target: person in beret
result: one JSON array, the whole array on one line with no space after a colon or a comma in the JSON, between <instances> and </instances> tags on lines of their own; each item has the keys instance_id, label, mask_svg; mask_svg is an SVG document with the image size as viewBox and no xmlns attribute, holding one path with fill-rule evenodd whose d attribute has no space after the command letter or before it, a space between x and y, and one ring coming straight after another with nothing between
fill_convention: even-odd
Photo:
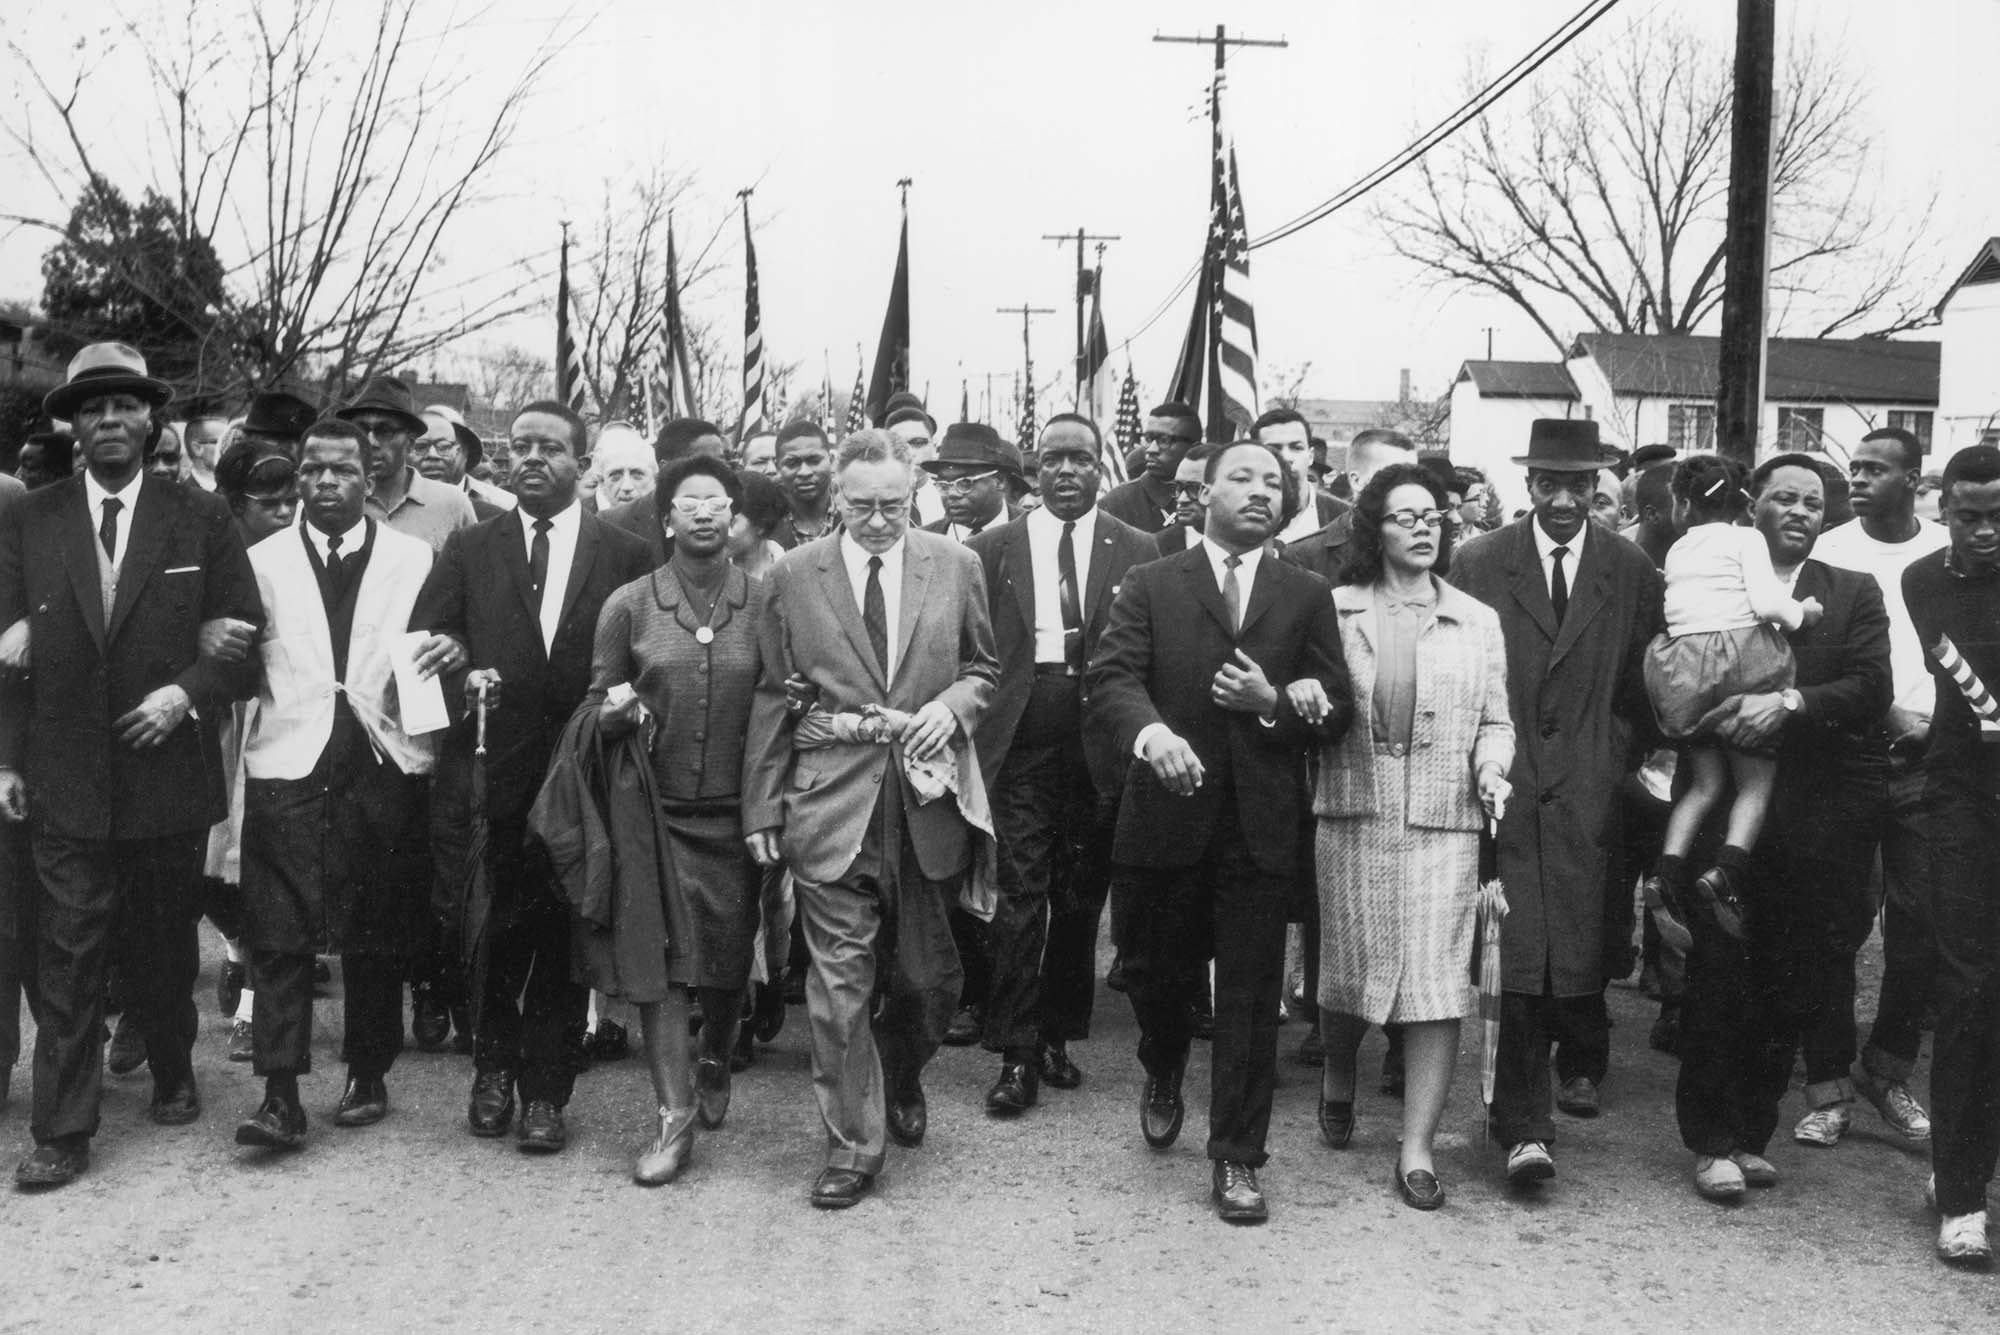
<instances>
[{"instance_id":1,"label":"person in beret","mask_svg":"<svg viewBox=\"0 0 2000 1335\"><path fill-rule=\"evenodd\" d=\"M1498 611L1507 652L1510 710L1518 747L1509 777L1516 795L1498 826L1498 867L1510 904L1502 937L1503 993L1492 1119L1511 1183L1532 1184L1554 1176L1551 1051L1567 1105L1593 1112L1610 1042L1604 1005L1605 873L1619 783L1635 766L1654 725L1641 674L1644 650L1663 623L1661 577L1644 551L1589 521L1601 457L1595 421L1539 418L1531 427L1528 453L1512 461L1527 469L1531 514L1466 543L1452 557L1449 582Z\"/></svg>"},{"instance_id":2,"label":"person in beret","mask_svg":"<svg viewBox=\"0 0 2000 1335\"><path fill-rule=\"evenodd\" d=\"M201 1116L190 1051L198 1028L191 991L199 966L194 898L209 828L227 814L216 731L192 720L217 717L256 687L248 646L265 620L249 561L226 502L205 492L144 475L143 456L160 431L171 391L126 344L99 343L81 349L43 405L50 416L74 423L88 465L85 474L29 494L0 516L0 626L33 615L31 653L0 682L0 818L19 824L33 815L30 840L39 881L36 909L42 1014L36 1042L31 1130L36 1147L15 1171L21 1188L57 1188L84 1172L99 1123L106 981L116 931L144 1026L154 1087L149 1116L160 1125L186 1125Z\"/></svg>"}]
</instances>

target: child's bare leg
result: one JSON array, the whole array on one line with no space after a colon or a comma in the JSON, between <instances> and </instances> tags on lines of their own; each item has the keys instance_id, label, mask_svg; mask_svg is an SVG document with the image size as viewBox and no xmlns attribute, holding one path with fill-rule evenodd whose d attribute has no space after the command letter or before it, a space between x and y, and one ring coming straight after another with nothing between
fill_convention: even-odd
<instances>
[{"instance_id":1,"label":"child's bare leg","mask_svg":"<svg viewBox=\"0 0 2000 1335\"><path fill-rule=\"evenodd\" d=\"M1707 817L1721 796L1730 765L1722 751L1712 745L1702 745L1688 751L1693 777L1691 788L1675 803L1663 839L1663 853L1678 858L1686 858ZM1767 782L1766 801L1769 794Z\"/></svg>"},{"instance_id":2,"label":"child's bare leg","mask_svg":"<svg viewBox=\"0 0 2000 1335\"><path fill-rule=\"evenodd\" d=\"M1735 793L1729 814L1726 843L1747 852L1755 847L1771 801L1777 772L1777 760L1773 757L1756 755L1731 749L1725 752L1728 768L1734 783Z\"/></svg>"}]
</instances>

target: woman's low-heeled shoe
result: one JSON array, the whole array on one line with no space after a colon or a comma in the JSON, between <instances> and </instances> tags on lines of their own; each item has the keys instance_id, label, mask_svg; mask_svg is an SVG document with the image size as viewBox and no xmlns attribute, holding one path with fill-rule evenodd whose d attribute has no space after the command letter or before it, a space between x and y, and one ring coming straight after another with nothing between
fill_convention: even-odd
<instances>
[{"instance_id":1,"label":"woman's low-heeled shoe","mask_svg":"<svg viewBox=\"0 0 2000 1335\"><path fill-rule=\"evenodd\" d=\"M1319 1136L1323 1143L1332 1149L1344 1149L1350 1143L1354 1128L1354 1106L1352 1101L1333 1101L1322 1097L1319 1102L1317 1120Z\"/></svg>"},{"instance_id":2,"label":"woman's low-heeled shoe","mask_svg":"<svg viewBox=\"0 0 2000 1335\"><path fill-rule=\"evenodd\" d=\"M633 1175L636 1183L646 1186L662 1185L673 1182L691 1161L695 1132L696 1113L693 1108L671 1109L663 1107L658 1109L659 1127L657 1138L637 1159Z\"/></svg>"},{"instance_id":3,"label":"woman's low-heeled shoe","mask_svg":"<svg viewBox=\"0 0 2000 1335\"><path fill-rule=\"evenodd\" d=\"M1393 1167L1396 1184L1404 1202L1412 1208L1425 1211L1436 1210L1444 1204L1445 1193L1441 1183L1435 1174L1427 1170L1402 1171L1399 1160Z\"/></svg>"}]
</instances>

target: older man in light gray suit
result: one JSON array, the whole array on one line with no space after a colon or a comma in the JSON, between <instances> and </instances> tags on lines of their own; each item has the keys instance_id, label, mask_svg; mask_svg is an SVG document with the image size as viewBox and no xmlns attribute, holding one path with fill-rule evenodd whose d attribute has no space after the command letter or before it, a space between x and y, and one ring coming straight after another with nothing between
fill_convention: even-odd
<instances>
[{"instance_id":1,"label":"older man in light gray suit","mask_svg":"<svg viewBox=\"0 0 2000 1335\"><path fill-rule=\"evenodd\" d=\"M914 476L907 446L881 431L860 431L842 441L836 471L844 515L839 531L787 553L772 571L760 630L765 666L750 724L743 810L747 842L760 863L791 865L812 962L807 989L815 1090L828 1135L827 1165L812 1189L813 1205L832 1210L857 1203L882 1168L888 1136L911 1148L921 1142L928 1120L920 1073L942 1040L963 978L946 911L974 853L974 837L955 790L924 800L913 790L904 762L953 762L970 807L982 797L971 739L996 687L998 667L980 562L956 541L909 528ZM785 683L796 675L828 713L893 710L893 743L842 742L809 750L794 748ZM889 971L888 999L871 1025L870 1013L879 969Z\"/></svg>"}]
</instances>

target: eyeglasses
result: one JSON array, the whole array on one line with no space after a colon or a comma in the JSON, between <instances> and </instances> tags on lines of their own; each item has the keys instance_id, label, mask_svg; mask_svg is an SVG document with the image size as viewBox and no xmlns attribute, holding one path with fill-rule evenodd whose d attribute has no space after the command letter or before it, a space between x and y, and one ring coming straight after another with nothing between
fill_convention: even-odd
<instances>
[{"instance_id":1,"label":"eyeglasses","mask_svg":"<svg viewBox=\"0 0 2000 1335\"><path fill-rule=\"evenodd\" d=\"M1421 511L1409 509L1401 509L1383 515L1385 522L1392 523L1405 530L1413 530L1420 526L1427 528L1436 528L1442 524L1445 517L1443 512L1437 509L1428 509Z\"/></svg>"},{"instance_id":2,"label":"eyeglasses","mask_svg":"<svg viewBox=\"0 0 2000 1335\"><path fill-rule=\"evenodd\" d=\"M1186 499L1193 499L1198 497L1205 483L1198 481L1177 481L1172 484L1173 493L1177 498Z\"/></svg>"},{"instance_id":3,"label":"eyeglasses","mask_svg":"<svg viewBox=\"0 0 2000 1335\"><path fill-rule=\"evenodd\" d=\"M936 484L940 492L947 495L968 495L975 485L997 476L999 470L995 469L948 479L940 478Z\"/></svg>"},{"instance_id":4,"label":"eyeglasses","mask_svg":"<svg viewBox=\"0 0 2000 1335\"><path fill-rule=\"evenodd\" d=\"M1188 444L1192 442L1174 434L1154 432L1146 432L1141 437L1142 444L1152 445L1173 445Z\"/></svg>"},{"instance_id":5,"label":"eyeglasses","mask_svg":"<svg viewBox=\"0 0 2000 1335\"><path fill-rule=\"evenodd\" d=\"M455 435L436 438L423 437L416 440L413 445L414 452L421 454L450 454L459 448L459 443Z\"/></svg>"},{"instance_id":6,"label":"eyeglasses","mask_svg":"<svg viewBox=\"0 0 2000 1335\"><path fill-rule=\"evenodd\" d=\"M846 511L856 518L875 516L887 522L894 523L904 518L910 507L908 501L891 501L872 504L844 500L843 504Z\"/></svg>"},{"instance_id":7,"label":"eyeglasses","mask_svg":"<svg viewBox=\"0 0 2000 1335\"><path fill-rule=\"evenodd\" d=\"M733 503L728 496L710 496L706 497L676 497L672 503L676 511L689 519L721 516L729 512Z\"/></svg>"}]
</instances>

